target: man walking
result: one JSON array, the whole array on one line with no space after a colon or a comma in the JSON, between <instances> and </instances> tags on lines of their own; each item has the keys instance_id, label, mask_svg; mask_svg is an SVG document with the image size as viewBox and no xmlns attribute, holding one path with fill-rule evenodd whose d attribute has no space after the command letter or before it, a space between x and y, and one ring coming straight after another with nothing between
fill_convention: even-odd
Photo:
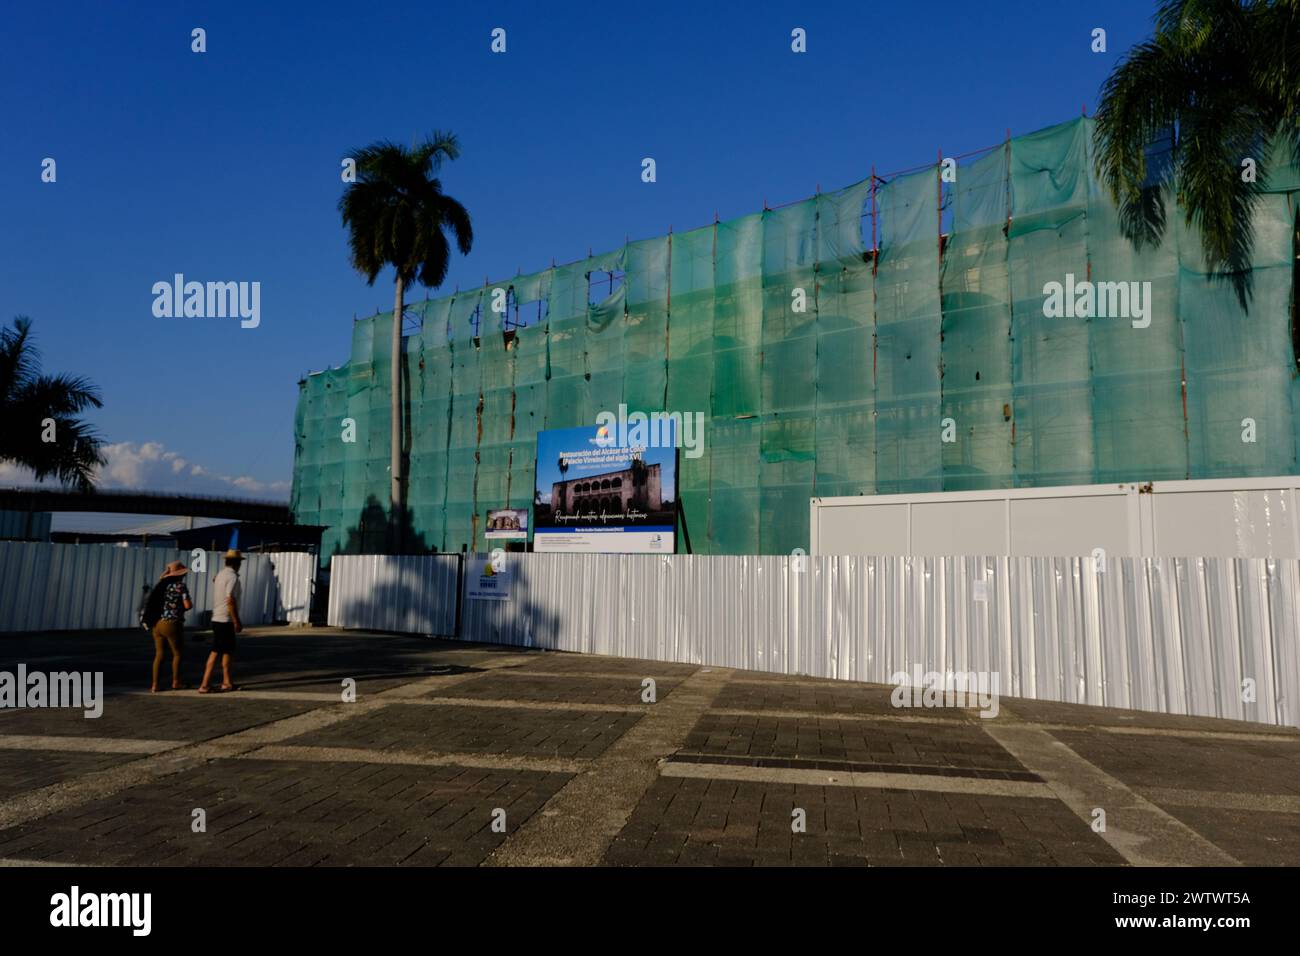
<instances>
[{"instance_id":1,"label":"man walking","mask_svg":"<svg viewBox=\"0 0 1300 956\"><path fill-rule=\"evenodd\" d=\"M225 566L216 577L213 587L212 627L214 636L213 647L207 661L199 693L210 693L209 683L219 655L221 660L223 681L219 688L223 693L239 689L233 684L231 669L236 648L236 634L242 631L238 605L241 592L238 571L242 564L242 554L237 550L228 550L225 555Z\"/></svg>"}]
</instances>

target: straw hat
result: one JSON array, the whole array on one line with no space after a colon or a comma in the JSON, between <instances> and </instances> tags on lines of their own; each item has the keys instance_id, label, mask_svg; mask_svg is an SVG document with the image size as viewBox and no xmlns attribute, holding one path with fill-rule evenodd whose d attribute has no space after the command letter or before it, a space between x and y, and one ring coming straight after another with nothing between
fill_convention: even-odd
<instances>
[{"instance_id":1,"label":"straw hat","mask_svg":"<svg viewBox=\"0 0 1300 956\"><path fill-rule=\"evenodd\" d=\"M181 577L188 573L188 568L182 561L173 561L167 565L161 577L166 578Z\"/></svg>"},{"instance_id":2,"label":"straw hat","mask_svg":"<svg viewBox=\"0 0 1300 956\"><path fill-rule=\"evenodd\" d=\"M228 560L234 559L235 560L242 560L243 556L239 550L235 549L230 549L225 552L224 558Z\"/></svg>"}]
</instances>

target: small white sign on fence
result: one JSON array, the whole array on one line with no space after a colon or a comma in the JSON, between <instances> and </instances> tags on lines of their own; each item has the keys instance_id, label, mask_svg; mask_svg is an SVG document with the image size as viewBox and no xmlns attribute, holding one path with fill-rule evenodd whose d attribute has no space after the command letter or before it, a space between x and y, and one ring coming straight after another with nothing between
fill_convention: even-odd
<instances>
[{"instance_id":1,"label":"small white sign on fence","mask_svg":"<svg viewBox=\"0 0 1300 956\"><path fill-rule=\"evenodd\" d=\"M511 587L511 568L502 555L495 552L493 556L471 556L468 560L466 580L466 597L470 600L509 600Z\"/></svg>"}]
</instances>

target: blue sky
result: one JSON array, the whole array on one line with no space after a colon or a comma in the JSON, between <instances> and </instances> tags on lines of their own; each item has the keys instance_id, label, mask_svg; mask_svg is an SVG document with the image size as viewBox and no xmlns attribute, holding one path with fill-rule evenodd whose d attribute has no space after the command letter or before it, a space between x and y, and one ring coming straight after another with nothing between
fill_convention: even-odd
<instances>
[{"instance_id":1,"label":"blue sky","mask_svg":"<svg viewBox=\"0 0 1300 956\"><path fill-rule=\"evenodd\" d=\"M1152 4L1130 0L893 3L653 3L318 3L64 3L11 5L0 22L0 321L31 315L48 369L89 375L102 389L106 407L90 417L113 448L105 485L287 498L298 378L347 359L352 317L392 308L391 273L370 287L350 268L338 212L340 160L353 148L383 138L407 143L435 128L458 133L464 156L443 169L444 187L470 209L477 238L471 255L455 260L445 291L571 260L624 242L729 218L863 179L872 167L889 172L977 149L1094 109L1100 84L1125 50L1149 34ZM261 325L243 330L236 319L154 318L151 286L180 272L192 280L261 282ZM808 53L789 51L793 27L807 30ZM641 183L641 159L656 158L658 182ZM508 31L504 56L488 49L495 26ZM40 182L43 158L57 160L57 183ZM207 30L207 53L190 52L194 27ZM1107 30L1108 52L1090 51L1094 27ZM0 464L0 482L22 478Z\"/></svg>"}]
</instances>

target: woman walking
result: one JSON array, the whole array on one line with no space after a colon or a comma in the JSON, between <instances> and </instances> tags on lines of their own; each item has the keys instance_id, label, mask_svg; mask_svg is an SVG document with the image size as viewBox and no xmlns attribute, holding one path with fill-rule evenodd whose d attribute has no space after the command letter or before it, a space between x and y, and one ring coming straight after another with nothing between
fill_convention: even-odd
<instances>
[{"instance_id":1,"label":"woman walking","mask_svg":"<svg viewBox=\"0 0 1300 956\"><path fill-rule=\"evenodd\" d=\"M183 689L188 687L180 681L180 669L183 644L184 614L194 606L184 580L188 568L178 560L169 564L150 594L144 617L146 624L151 624L151 632L155 647L155 655L152 668L152 681L151 692L159 691L159 673L164 655L164 644L170 649L172 658L172 689Z\"/></svg>"}]
</instances>

